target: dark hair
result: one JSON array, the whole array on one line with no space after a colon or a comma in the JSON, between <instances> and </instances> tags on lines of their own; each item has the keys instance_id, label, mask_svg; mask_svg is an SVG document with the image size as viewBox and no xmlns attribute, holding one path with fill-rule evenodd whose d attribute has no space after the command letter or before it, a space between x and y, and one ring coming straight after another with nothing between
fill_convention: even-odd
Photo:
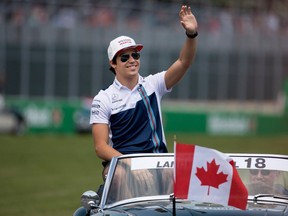
<instances>
[{"instance_id":1,"label":"dark hair","mask_svg":"<svg viewBox=\"0 0 288 216\"><path fill-rule=\"evenodd\" d=\"M110 66L109 70L115 75L116 75L115 69L111 66ZM115 64L116 64L116 56L117 58L116 54L112 60L112 63Z\"/></svg>"}]
</instances>

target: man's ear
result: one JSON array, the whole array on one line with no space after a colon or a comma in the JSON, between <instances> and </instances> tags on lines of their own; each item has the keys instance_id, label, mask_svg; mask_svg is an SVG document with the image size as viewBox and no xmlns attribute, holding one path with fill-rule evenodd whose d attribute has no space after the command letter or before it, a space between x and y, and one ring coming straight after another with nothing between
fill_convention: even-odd
<instances>
[{"instance_id":1,"label":"man's ear","mask_svg":"<svg viewBox=\"0 0 288 216\"><path fill-rule=\"evenodd\" d=\"M111 61L109 61L111 67L115 69L116 67L116 63L113 63L112 59Z\"/></svg>"}]
</instances>

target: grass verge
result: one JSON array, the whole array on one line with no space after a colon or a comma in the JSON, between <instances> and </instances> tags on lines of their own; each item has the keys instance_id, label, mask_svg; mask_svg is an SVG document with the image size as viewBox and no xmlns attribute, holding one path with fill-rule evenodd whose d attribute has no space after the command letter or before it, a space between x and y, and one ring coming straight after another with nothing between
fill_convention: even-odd
<instances>
[{"instance_id":1,"label":"grass verge","mask_svg":"<svg viewBox=\"0 0 288 216\"><path fill-rule=\"evenodd\" d=\"M101 181L101 161L95 157L91 135L83 135L79 136L75 135L66 136L46 135L34 135L16 136L0 135L0 183L1 187L0 208L0 215L13 216L11 215L34 216L38 215L49 216L73 215L74 210L80 206L80 197L83 192L90 189L96 190ZM176 134L178 143L191 143L216 149L223 152L254 153L263 153L284 154L288 155L288 135L283 136L241 137L211 136L192 134ZM169 148L169 152L173 152L173 144L174 134L167 134L167 140Z\"/></svg>"}]
</instances>

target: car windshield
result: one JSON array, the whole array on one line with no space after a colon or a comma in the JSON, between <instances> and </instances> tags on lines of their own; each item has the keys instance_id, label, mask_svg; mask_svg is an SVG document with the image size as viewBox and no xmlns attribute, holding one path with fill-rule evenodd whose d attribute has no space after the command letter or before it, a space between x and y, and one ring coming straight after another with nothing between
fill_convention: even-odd
<instances>
[{"instance_id":1,"label":"car windshield","mask_svg":"<svg viewBox=\"0 0 288 216\"><path fill-rule=\"evenodd\" d=\"M174 157L137 157L135 158L124 158L119 159L113 176L111 182L107 199L107 204L109 204L120 201L126 199L136 198L149 196L153 196L168 195L173 193L173 171Z\"/></svg>"},{"instance_id":2,"label":"car windshield","mask_svg":"<svg viewBox=\"0 0 288 216\"><path fill-rule=\"evenodd\" d=\"M173 182L174 160L174 155L168 154L170 155L148 156L143 155L135 157L122 157L118 158L116 165L111 171L110 176L108 176L107 197L105 202L107 205L128 199L146 197L155 197L165 195L169 195L173 193ZM232 155L233 160L234 160L240 176L248 191L249 195L266 194L282 195L288 196L288 174L287 157L284 159L280 158L254 156Z\"/></svg>"}]
</instances>

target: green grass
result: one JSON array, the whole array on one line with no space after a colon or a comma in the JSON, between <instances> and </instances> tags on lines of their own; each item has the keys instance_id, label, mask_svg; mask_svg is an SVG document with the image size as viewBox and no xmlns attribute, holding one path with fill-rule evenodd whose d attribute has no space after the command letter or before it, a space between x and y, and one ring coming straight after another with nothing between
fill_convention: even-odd
<instances>
[{"instance_id":1,"label":"green grass","mask_svg":"<svg viewBox=\"0 0 288 216\"><path fill-rule=\"evenodd\" d=\"M79 207L80 203L80 195L86 190L91 189L96 190L101 181L101 162L95 155L91 135L75 136L37 135L14 136L0 135L0 185L1 189L0 204L0 215L13 216L11 215L32 216L40 215L49 216L55 216L72 215L75 209ZM181 143L191 143L216 149L225 152L236 152L243 153L247 152L256 153L267 153L284 154L288 155L288 135L283 136L241 137L209 136L190 134L177 134L177 141ZM173 134L167 134L167 139L170 152L173 152Z\"/></svg>"}]
</instances>

